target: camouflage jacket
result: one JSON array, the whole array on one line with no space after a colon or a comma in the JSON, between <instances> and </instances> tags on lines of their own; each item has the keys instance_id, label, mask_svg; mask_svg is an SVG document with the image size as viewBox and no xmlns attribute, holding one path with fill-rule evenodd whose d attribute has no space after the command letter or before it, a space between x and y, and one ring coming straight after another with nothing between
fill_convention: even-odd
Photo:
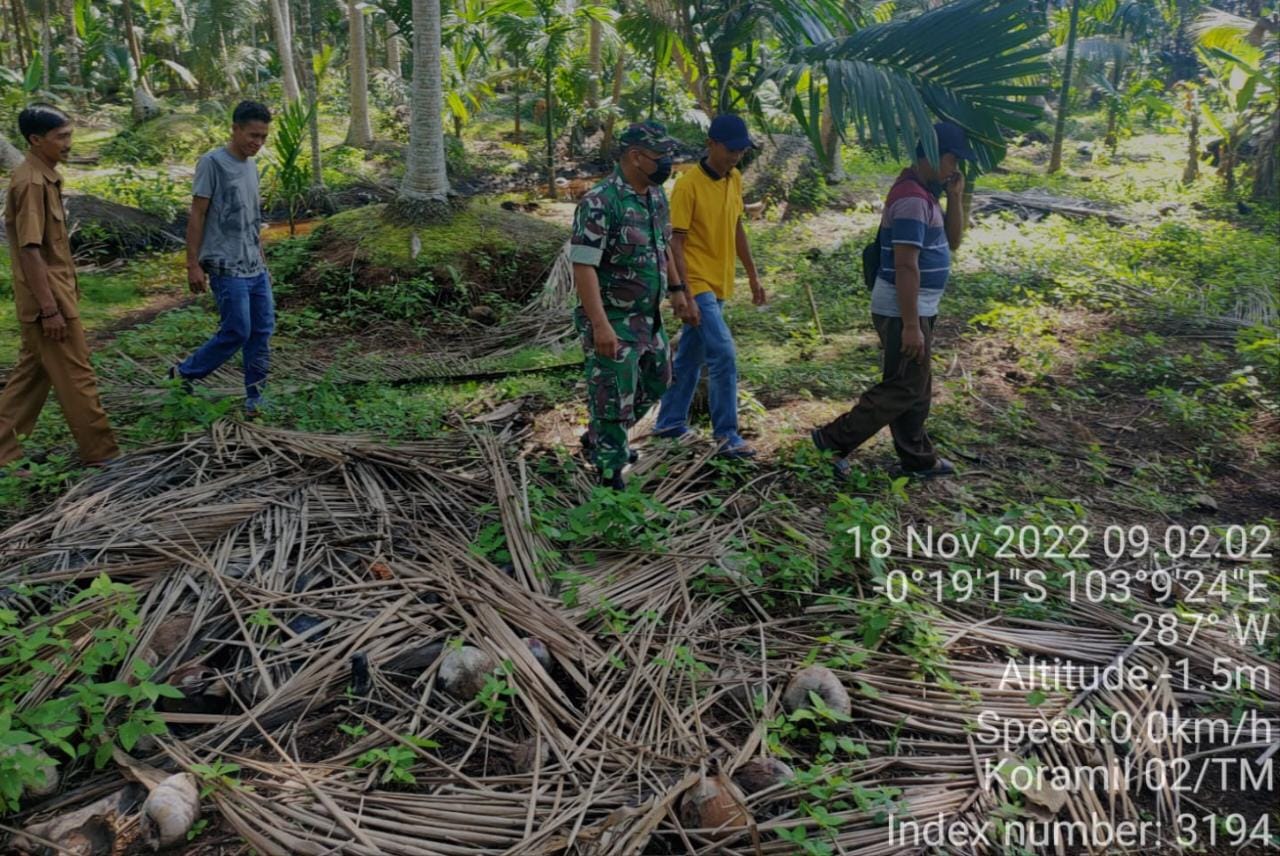
<instances>
[{"instance_id":1,"label":"camouflage jacket","mask_svg":"<svg viewBox=\"0 0 1280 856\"><path fill-rule=\"evenodd\" d=\"M662 187L650 187L645 194L638 194L627 181L618 167L592 189L579 202L575 214L571 240L571 262L597 267L603 305L607 316L620 339L646 345L656 340L661 324L659 307L667 286L666 257L671 235L668 201ZM579 306L574 316L581 331L586 329L587 319Z\"/></svg>"}]
</instances>

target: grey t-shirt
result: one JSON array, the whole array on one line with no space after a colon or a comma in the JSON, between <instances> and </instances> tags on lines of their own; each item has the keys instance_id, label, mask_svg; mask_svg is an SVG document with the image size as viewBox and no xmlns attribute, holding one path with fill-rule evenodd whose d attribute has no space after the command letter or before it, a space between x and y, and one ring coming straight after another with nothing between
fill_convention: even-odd
<instances>
[{"instance_id":1,"label":"grey t-shirt","mask_svg":"<svg viewBox=\"0 0 1280 856\"><path fill-rule=\"evenodd\" d=\"M262 224L258 171L253 159L239 160L223 146L201 157L197 163L193 185L193 196L210 199L198 261L207 271L234 276L252 276L264 271L260 248L260 232Z\"/></svg>"}]
</instances>

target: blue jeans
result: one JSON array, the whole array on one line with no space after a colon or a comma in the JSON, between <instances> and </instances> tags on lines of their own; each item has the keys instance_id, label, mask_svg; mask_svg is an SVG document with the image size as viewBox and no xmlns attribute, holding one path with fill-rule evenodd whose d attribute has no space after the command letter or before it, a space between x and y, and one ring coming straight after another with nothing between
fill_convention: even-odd
<instances>
[{"instance_id":1,"label":"blue jeans","mask_svg":"<svg viewBox=\"0 0 1280 856\"><path fill-rule=\"evenodd\" d=\"M683 325L673 366L674 382L661 400L655 431L676 433L687 427L690 405L700 379L702 364L708 365L708 394L714 436L730 447L744 442L738 434L736 348L722 311L723 302L709 291L695 295L701 318L699 326Z\"/></svg>"},{"instance_id":2,"label":"blue jeans","mask_svg":"<svg viewBox=\"0 0 1280 856\"><path fill-rule=\"evenodd\" d=\"M198 380L214 372L238 351L242 351L246 394L246 409L255 410L260 402L269 370L270 358L269 340L275 325L274 304L269 275L265 271L252 277L209 275L209 281L221 318L218 332L177 367L184 379Z\"/></svg>"}]
</instances>

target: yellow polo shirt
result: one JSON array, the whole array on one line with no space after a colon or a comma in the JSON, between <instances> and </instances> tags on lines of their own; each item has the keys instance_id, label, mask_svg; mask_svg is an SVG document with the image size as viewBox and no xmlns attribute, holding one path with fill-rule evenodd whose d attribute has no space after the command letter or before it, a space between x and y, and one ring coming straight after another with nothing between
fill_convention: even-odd
<instances>
[{"instance_id":1,"label":"yellow polo shirt","mask_svg":"<svg viewBox=\"0 0 1280 856\"><path fill-rule=\"evenodd\" d=\"M670 218L673 232L686 234L685 257L690 295L711 291L720 300L728 299L733 292L736 254L736 229L744 210L741 172L734 167L727 176L716 178L703 163L681 173L677 179L670 197Z\"/></svg>"}]
</instances>

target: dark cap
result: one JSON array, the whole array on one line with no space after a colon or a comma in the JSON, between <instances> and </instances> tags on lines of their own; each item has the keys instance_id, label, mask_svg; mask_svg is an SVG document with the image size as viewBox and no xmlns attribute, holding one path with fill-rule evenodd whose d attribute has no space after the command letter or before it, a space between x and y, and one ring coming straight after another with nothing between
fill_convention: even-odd
<instances>
[{"instance_id":1,"label":"dark cap","mask_svg":"<svg viewBox=\"0 0 1280 856\"><path fill-rule=\"evenodd\" d=\"M968 143L966 132L959 125L948 121L935 123L934 128L936 134L939 156L950 153L960 160L974 161L978 158ZM917 146L917 157L924 157L924 146Z\"/></svg>"},{"instance_id":2,"label":"dark cap","mask_svg":"<svg viewBox=\"0 0 1280 856\"><path fill-rule=\"evenodd\" d=\"M677 141L668 135L666 127L660 122L653 120L631 124L619 135L619 141L622 148L637 146L649 149L663 154L671 152L677 145Z\"/></svg>"},{"instance_id":3,"label":"dark cap","mask_svg":"<svg viewBox=\"0 0 1280 856\"><path fill-rule=\"evenodd\" d=\"M749 137L746 123L740 116L729 114L722 114L717 116L712 120L708 133L710 139L724 145L730 150L737 151L757 147L754 141Z\"/></svg>"}]
</instances>

